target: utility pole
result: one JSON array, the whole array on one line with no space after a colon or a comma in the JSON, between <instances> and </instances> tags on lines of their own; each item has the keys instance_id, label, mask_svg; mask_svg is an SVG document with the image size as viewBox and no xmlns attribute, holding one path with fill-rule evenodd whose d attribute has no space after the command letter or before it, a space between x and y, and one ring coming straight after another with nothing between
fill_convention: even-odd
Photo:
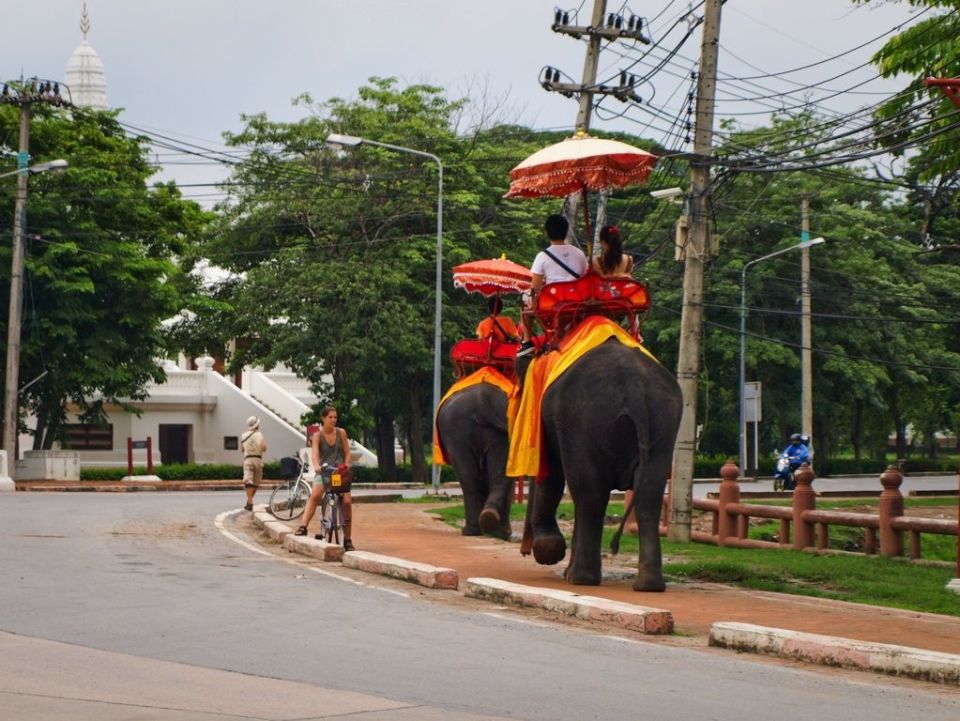
<instances>
[{"instance_id":1,"label":"utility pole","mask_svg":"<svg viewBox=\"0 0 960 721\"><path fill-rule=\"evenodd\" d=\"M17 182L17 191L15 204L8 318L8 333L6 353L3 419L3 448L7 453L7 460L10 465L11 473L16 464L19 411L19 365L21 341L22 295L24 264L24 238L26 230L26 214L27 186L30 166L29 143L31 106L35 103L45 103L58 106L69 105L61 99L59 84L34 79L26 83L5 83L0 97L0 104L18 105L20 109L20 119Z\"/></svg>"},{"instance_id":2,"label":"utility pole","mask_svg":"<svg viewBox=\"0 0 960 721\"><path fill-rule=\"evenodd\" d=\"M20 343L22 308L22 281L24 262L25 211L26 207L29 156L30 104L23 104L20 108L20 120L17 187L15 206L9 305L5 373L3 446L6 450L11 476L17 460L16 446L19 414L18 395Z\"/></svg>"},{"instance_id":3,"label":"utility pole","mask_svg":"<svg viewBox=\"0 0 960 721\"><path fill-rule=\"evenodd\" d=\"M640 99L635 90L637 78L623 70L616 86L598 85L596 77L599 61L601 40L629 40L646 44L652 43L644 30L646 20L633 14L628 18L620 13L606 14L606 0L594 0L590 25L571 23L568 11L556 9L552 29L556 32L565 34L578 39L587 35L588 43L581 83L561 82L560 70L547 66L541 81L543 89L571 97L575 94L579 94L579 108L575 128L585 133L589 130L593 104L595 95L612 96L623 102L633 101L639 103ZM579 194L570 194L565 200L563 212L570 225L567 238L568 243L573 243ZM595 225L597 231L605 218L606 194L601 194L598 203L597 219Z\"/></svg>"},{"instance_id":4,"label":"utility pole","mask_svg":"<svg viewBox=\"0 0 960 721\"><path fill-rule=\"evenodd\" d=\"M584 62L582 81L583 89L580 94L579 107L575 127L577 131L587 132L590 126L594 93L592 89L596 84L596 75L599 62L601 36L597 34L589 34L588 39L587 50ZM580 197L580 193L574 193L566 197L564 204L564 214L569 224L567 242L571 243L575 236L574 231ZM597 28L602 26L606 7L606 0L594 0L591 22L592 27ZM589 238L583 239L589 243Z\"/></svg>"},{"instance_id":5,"label":"utility pole","mask_svg":"<svg viewBox=\"0 0 960 721\"><path fill-rule=\"evenodd\" d=\"M697 433L698 378L703 307L703 272L710 228L710 157L712 153L712 134L722 0L707 0L704 4L704 21L698 82L695 120L694 157L692 162L688 225L689 230L685 262L680 342L677 375L683 398L683 410L674 455L673 482L670 500L669 539L688 543L691 538L692 504L692 486Z\"/></svg>"},{"instance_id":6,"label":"utility pole","mask_svg":"<svg viewBox=\"0 0 960 721\"><path fill-rule=\"evenodd\" d=\"M811 318L811 300L809 284L810 274L810 265L809 248L804 247L801 252L801 370L802 374L801 423L801 432L810 435L809 450L813 452L813 409L812 386L812 341ZM801 241L809 240L809 195L805 192L802 197L802 226Z\"/></svg>"}]
</instances>

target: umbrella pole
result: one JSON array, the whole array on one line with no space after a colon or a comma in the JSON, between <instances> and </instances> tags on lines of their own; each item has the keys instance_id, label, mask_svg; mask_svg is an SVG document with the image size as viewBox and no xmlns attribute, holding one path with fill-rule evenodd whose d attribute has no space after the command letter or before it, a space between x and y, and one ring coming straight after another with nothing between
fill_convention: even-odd
<instances>
[{"instance_id":1,"label":"umbrella pole","mask_svg":"<svg viewBox=\"0 0 960 721\"><path fill-rule=\"evenodd\" d=\"M581 190L582 198L581 200L583 207L587 249L587 253L586 253L588 260L592 257L592 236L590 228L590 218L588 200L588 191L586 187Z\"/></svg>"}]
</instances>

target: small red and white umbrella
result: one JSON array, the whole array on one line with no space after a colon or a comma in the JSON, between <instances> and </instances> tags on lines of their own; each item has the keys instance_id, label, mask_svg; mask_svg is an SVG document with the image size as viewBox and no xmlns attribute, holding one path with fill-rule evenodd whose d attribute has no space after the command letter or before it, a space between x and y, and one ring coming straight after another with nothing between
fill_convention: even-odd
<instances>
[{"instance_id":1,"label":"small red and white umbrella","mask_svg":"<svg viewBox=\"0 0 960 721\"><path fill-rule=\"evenodd\" d=\"M502 293L521 293L531 289L532 273L527 267L508 260L504 255L497 259L472 261L453 267L454 286L472 293L479 293L487 297Z\"/></svg>"},{"instance_id":2,"label":"small red and white umbrella","mask_svg":"<svg viewBox=\"0 0 960 721\"><path fill-rule=\"evenodd\" d=\"M538 151L512 169L510 188L504 197L561 197L580 191L602 191L645 182L657 160L656 155L619 141L596 138L579 131L577 135Z\"/></svg>"}]
</instances>

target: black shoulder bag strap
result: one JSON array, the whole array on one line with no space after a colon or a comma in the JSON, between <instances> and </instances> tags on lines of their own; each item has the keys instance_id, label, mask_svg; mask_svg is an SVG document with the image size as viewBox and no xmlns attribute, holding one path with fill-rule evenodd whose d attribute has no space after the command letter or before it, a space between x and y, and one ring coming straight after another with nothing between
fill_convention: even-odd
<instances>
[{"instance_id":1,"label":"black shoulder bag strap","mask_svg":"<svg viewBox=\"0 0 960 721\"><path fill-rule=\"evenodd\" d=\"M518 339L512 334L507 332L499 322L497 316L491 315L493 322L496 327L501 333L504 338L509 341L514 341Z\"/></svg>"},{"instance_id":2,"label":"black shoulder bag strap","mask_svg":"<svg viewBox=\"0 0 960 721\"><path fill-rule=\"evenodd\" d=\"M549 249L544 249L544 253L575 279L579 279L581 276L573 270L567 265L553 254L551 253Z\"/></svg>"}]
</instances>

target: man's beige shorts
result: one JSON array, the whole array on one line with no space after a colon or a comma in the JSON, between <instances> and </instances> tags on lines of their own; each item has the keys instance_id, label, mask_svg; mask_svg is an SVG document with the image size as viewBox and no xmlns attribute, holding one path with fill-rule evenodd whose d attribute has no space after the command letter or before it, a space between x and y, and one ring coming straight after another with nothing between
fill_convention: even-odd
<instances>
[{"instance_id":1,"label":"man's beige shorts","mask_svg":"<svg viewBox=\"0 0 960 721\"><path fill-rule=\"evenodd\" d=\"M263 460L260 458L246 458L243 462L243 480L244 486L258 487L262 479L263 473Z\"/></svg>"}]
</instances>

